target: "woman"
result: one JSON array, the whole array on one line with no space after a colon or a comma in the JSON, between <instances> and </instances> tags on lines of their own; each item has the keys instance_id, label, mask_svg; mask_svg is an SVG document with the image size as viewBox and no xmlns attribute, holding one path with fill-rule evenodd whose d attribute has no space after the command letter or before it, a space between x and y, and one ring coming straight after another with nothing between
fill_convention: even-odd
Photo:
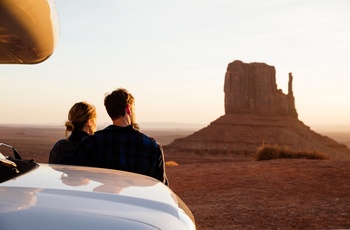
<instances>
[{"instance_id":1,"label":"woman","mask_svg":"<svg viewBox=\"0 0 350 230\"><path fill-rule=\"evenodd\" d=\"M75 104L70 110L68 115L68 119L65 123L66 128L65 133L66 139L61 139L55 144L50 152L49 159L49 163L57 164L62 157L67 153L73 151L76 146L86 135L91 135L97 130L96 119L97 116L95 107L85 102L79 102ZM70 136L67 135L71 132Z\"/></svg>"}]
</instances>

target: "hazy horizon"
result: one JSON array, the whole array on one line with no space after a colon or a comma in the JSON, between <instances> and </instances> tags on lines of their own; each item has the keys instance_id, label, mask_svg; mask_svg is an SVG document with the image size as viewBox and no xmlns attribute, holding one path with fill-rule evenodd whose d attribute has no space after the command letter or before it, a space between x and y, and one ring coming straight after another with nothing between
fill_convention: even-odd
<instances>
[{"instance_id":1,"label":"hazy horizon","mask_svg":"<svg viewBox=\"0 0 350 230\"><path fill-rule=\"evenodd\" d=\"M166 122L142 122L139 123L142 130L173 130L191 130L196 131L206 127L211 123L206 124L192 123ZM323 133L330 133L334 132L339 133L350 133L350 124L338 125L318 125L310 126L304 123L307 126L312 130L316 132ZM64 129L65 127L63 122L61 123L33 124L17 123L18 124L12 123L0 123L0 126L15 127L19 127L23 126L23 127L54 128L60 128ZM106 127L112 123L104 123L102 124L98 124L98 130L102 129Z\"/></svg>"}]
</instances>

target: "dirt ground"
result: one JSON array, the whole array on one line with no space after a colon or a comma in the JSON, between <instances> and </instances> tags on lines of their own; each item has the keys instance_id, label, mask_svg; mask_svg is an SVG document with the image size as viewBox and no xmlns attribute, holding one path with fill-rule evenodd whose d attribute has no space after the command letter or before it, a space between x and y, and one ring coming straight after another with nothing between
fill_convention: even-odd
<instances>
[{"instance_id":1,"label":"dirt ground","mask_svg":"<svg viewBox=\"0 0 350 230\"><path fill-rule=\"evenodd\" d=\"M171 189L184 200L193 213L199 230L214 229L350 229L350 161L320 160L286 160L254 161L249 157L224 159L219 156L206 159L200 157L179 155L173 156L167 155L165 150L166 161L176 161L180 166L166 168ZM24 159L34 159L38 162L46 163L49 151L57 140L64 137L61 129L10 127L0 127L0 141L15 146ZM160 133L155 137L164 145L176 137L182 137L170 133ZM348 135L343 137L348 141ZM3 147L0 151L6 151Z\"/></svg>"},{"instance_id":2,"label":"dirt ground","mask_svg":"<svg viewBox=\"0 0 350 230\"><path fill-rule=\"evenodd\" d=\"M350 229L350 161L319 160L305 160L301 159L260 161L246 160L241 161L229 160L222 162L216 160L210 161L201 161L188 163L184 160L178 159L179 166L173 167L167 167L167 175L170 182L170 188L184 200L193 213L199 230L210 229L344 229Z\"/></svg>"}]
</instances>

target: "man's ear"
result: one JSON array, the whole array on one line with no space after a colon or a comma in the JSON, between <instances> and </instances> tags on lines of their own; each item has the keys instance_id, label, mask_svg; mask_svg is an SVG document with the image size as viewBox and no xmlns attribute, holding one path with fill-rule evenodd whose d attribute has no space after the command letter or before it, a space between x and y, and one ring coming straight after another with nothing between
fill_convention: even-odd
<instances>
[{"instance_id":1,"label":"man's ear","mask_svg":"<svg viewBox=\"0 0 350 230\"><path fill-rule=\"evenodd\" d=\"M129 103L126 107L126 112L129 116L131 113L131 109Z\"/></svg>"}]
</instances>

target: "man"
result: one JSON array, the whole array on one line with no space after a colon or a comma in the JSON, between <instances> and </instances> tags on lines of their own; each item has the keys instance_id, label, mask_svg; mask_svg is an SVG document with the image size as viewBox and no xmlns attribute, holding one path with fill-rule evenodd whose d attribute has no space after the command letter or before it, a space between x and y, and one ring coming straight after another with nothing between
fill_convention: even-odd
<instances>
[{"instance_id":1,"label":"man","mask_svg":"<svg viewBox=\"0 0 350 230\"><path fill-rule=\"evenodd\" d=\"M164 154L161 146L155 140L140 132L135 121L134 97L125 89L120 88L106 95L104 100L104 104L113 124L102 130L96 132L92 135L84 138L74 151L72 155L66 157L59 163L95 167L114 169L132 172L146 175L157 179L167 185L168 183L165 171Z\"/></svg>"}]
</instances>

